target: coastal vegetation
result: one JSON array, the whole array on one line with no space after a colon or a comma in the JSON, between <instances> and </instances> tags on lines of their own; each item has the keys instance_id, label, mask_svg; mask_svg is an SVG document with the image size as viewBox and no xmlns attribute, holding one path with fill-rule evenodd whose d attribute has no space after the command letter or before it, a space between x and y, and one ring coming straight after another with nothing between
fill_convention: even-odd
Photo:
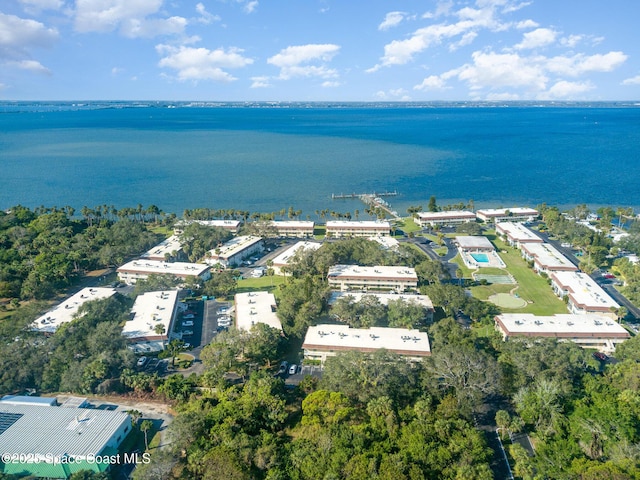
<instances>
[{"instance_id":1,"label":"coastal vegetation","mask_svg":"<svg viewBox=\"0 0 640 480\"><path fill-rule=\"evenodd\" d=\"M28 325L66 290L83 285L88 271L113 267L157 244L174 218L155 209L83 209L79 218L72 209L16 208L0 213L0 394L21 392L28 388L51 393L65 391L80 394L119 394L171 402L177 414L170 428L171 444L154 451L152 463L136 468L134 479L307 479L328 478L363 479L485 479L494 478L490 441L498 427L516 478L528 479L640 478L640 339L636 336L618 347L615 362L602 362L574 344L549 340L503 342L493 328L493 317L502 310L485 300L496 285L468 285L450 275L443 265L403 242L395 252L362 238L326 242L320 250L300 252L286 269L288 276L240 279L237 270L220 270L202 285L186 282L193 295L228 297L251 288L274 291L284 334L258 322L249 333L231 329L218 335L202 350L202 374L161 376L140 371L120 332L134 300L125 294L85 304L80 317L48 337L29 331ZM282 357L296 357L308 326L326 322L344 323L359 328L373 325L411 327L429 331L432 356L420 362L408 362L384 350L372 355L348 351L327 361L321 378L306 376L297 387L288 386L276 372ZM416 268L420 292L429 296L437 310L429 323L416 305L400 299L383 306L372 296L357 304L348 295L330 308L327 270L334 264L404 265ZM640 299L640 270L626 258L617 257L621 250L640 254L640 227L626 218L628 237L615 245L608 236L567 219L589 214L587 207L563 215L556 207L541 207L545 227L552 235L581 249L586 268L610 269L625 282L621 289L634 301ZM524 298L534 302L520 311L549 314L562 310L562 301L553 297L545 279L532 271L513 249L491 236ZM188 226L184 229L185 253L195 259L229 236L219 229ZM137 283L133 294L176 287L175 280L162 274ZM219 215L251 221L250 212L185 211L185 219ZM600 211L597 226L608 232L624 212ZM462 310L470 319L470 328L463 328L456 318ZM292 219L300 215L291 207Z\"/></svg>"}]
</instances>

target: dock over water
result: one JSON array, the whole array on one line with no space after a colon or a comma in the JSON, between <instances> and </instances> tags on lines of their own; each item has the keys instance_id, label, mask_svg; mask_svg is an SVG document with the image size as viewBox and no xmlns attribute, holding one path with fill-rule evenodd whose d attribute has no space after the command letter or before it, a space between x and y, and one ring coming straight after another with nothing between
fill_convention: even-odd
<instances>
[{"instance_id":1,"label":"dock over water","mask_svg":"<svg viewBox=\"0 0 640 480\"><path fill-rule=\"evenodd\" d=\"M348 194L340 193L342 194L332 194L331 199L359 199L368 206L379 208L383 210L393 218L400 218L397 212L393 210L389 203L382 199L382 197L393 197L398 195L398 193L395 189L394 191L377 192L358 194L354 193Z\"/></svg>"}]
</instances>

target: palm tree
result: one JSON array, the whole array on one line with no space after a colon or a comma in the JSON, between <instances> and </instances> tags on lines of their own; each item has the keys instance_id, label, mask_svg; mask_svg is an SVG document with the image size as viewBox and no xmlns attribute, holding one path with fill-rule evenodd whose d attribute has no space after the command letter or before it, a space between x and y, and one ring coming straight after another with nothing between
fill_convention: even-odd
<instances>
[{"instance_id":1,"label":"palm tree","mask_svg":"<svg viewBox=\"0 0 640 480\"><path fill-rule=\"evenodd\" d=\"M162 336L166 331L165 325L161 323L157 323L154 328L154 332L158 335Z\"/></svg>"},{"instance_id":2,"label":"palm tree","mask_svg":"<svg viewBox=\"0 0 640 480\"><path fill-rule=\"evenodd\" d=\"M172 357L172 367L176 366L175 365L175 357L180 353L185 350L185 342L180 339L174 339L167 345L167 349Z\"/></svg>"},{"instance_id":3,"label":"palm tree","mask_svg":"<svg viewBox=\"0 0 640 480\"><path fill-rule=\"evenodd\" d=\"M153 426L153 424L151 420L144 420L140 425L140 430L144 433L145 445L145 450L149 450L148 441L148 432Z\"/></svg>"}]
</instances>

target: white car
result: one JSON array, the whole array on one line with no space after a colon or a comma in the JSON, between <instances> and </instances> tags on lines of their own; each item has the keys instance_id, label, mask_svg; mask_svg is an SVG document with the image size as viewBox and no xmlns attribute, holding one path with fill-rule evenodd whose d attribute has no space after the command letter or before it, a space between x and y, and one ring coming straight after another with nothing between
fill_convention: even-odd
<instances>
[{"instance_id":1,"label":"white car","mask_svg":"<svg viewBox=\"0 0 640 480\"><path fill-rule=\"evenodd\" d=\"M194 325L194 322L192 321L183 321L182 324L183 327L190 327Z\"/></svg>"},{"instance_id":2,"label":"white car","mask_svg":"<svg viewBox=\"0 0 640 480\"><path fill-rule=\"evenodd\" d=\"M296 364L292 364L289 368L289 375L293 375L297 373L297 366Z\"/></svg>"}]
</instances>

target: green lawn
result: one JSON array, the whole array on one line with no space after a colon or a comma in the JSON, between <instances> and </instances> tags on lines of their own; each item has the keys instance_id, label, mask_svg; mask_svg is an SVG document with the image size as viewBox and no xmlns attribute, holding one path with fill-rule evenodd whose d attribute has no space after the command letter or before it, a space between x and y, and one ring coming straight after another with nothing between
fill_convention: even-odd
<instances>
[{"instance_id":1,"label":"green lawn","mask_svg":"<svg viewBox=\"0 0 640 480\"><path fill-rule=\"evenodd\" d=\"M238 281L238 287L236 291L238 293L243 293L253 291L271 291L275 290L277 286L285 282L285 276L266 276L256 278L247 278Z\"/></svg>"},{"instance_id":2,"label":"green lawn","mask_svg":"<svg viewBox=\"0 0 640 480\"><path fill-rule=\"evenodd\" d=\"M527 264L517 249L507 245L492 235L491 239L495 245L509 272L517 281L517 293L521 298L529 302L528 306L521 309L510 310L502 308L506 312L515 312L532 313L536 315L551 315L559 313L567 313L567 308L563 301L554 294L551 287L545 278L537 274ZM495 285L471 287L472 294L476 297L484 300L494 293L505 293L513 289L516 285Z\"/></svg>"},{"instance_id":3,"label":"green lawn","mask_svg":"<svg viewBox=\"0 0 640 480\"><path fill-rule=\"evenodd\" d=\"M398 227L402 229L406 233L412 233L419 232L422 228L418 225L417 225L412 217L407 217L401 219L398 223Z\"/></svg>"}]
</instances>

